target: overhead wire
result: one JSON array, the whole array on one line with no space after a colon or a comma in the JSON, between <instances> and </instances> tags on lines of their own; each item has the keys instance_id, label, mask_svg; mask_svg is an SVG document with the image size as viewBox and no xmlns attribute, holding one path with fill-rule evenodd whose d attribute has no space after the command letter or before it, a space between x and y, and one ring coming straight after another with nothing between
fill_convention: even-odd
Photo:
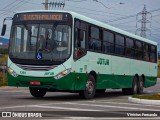
<instances>
[{"instance_id":1,"label":"overhead wire","mask_svg":"<svg viewBox=\"0 0 160 120\"><path fill-rule=\"evenodd\" d=\"M83 2L88 0L66 0L64 1L76 2Z\"/></svg>"},{"instance_id":2,"label":"overhead wire","mask_svg":"<svg viewBox=\"0 0 160 120\"><path fill-rule=\"evenodd\" d=\"M1 11L2 11L8 7L12 5L16 2L18 1L16 0L12 2L1 9L0 10Z\"/></svg>"},{"instance_id":3,"label":"overhead wire","mask_svg":"<svg viewBox=\"0 0 160 120\"><path fill-rule=\"evenodd\" d=\"M0 16L2 16L14 13L14 10L18 9L19 7L27 3L24 2L24 0L21 1L19 1L16 5L12 6L8 9L7 8L6 12L1 13L0 12ZM7 11L12 11L12 13L7 12Z\"/></svg>"}]
</instances>

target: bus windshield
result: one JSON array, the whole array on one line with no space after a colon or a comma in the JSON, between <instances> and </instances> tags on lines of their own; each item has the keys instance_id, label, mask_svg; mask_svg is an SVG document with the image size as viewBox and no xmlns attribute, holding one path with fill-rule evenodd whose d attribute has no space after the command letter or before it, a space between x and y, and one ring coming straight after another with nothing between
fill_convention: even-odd
<instances>
[{"instance_id":1,"label":"bus windshield","mask_svg":"<svg viewBox=\"0 0 160 120\"><path fill-rule=\"evenodd\" d=\"M55 24L57 25L51 24L26 24L22 23L24 24L13 25L11 33L10 45L9 54L11 58L25 59L29 59L48 60L54 60L52 61L59 60L63 60L69 57L71 49L71 28L69 25L65 24ZM36 56L39 55L41 56Z\"/></svg>"}]
</instances>

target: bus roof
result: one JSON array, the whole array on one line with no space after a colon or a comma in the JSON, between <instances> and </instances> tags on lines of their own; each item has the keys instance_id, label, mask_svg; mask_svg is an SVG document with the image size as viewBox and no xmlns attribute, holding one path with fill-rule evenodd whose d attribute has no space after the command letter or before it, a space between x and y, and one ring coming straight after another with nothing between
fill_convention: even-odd
<instances>
[{"instance_id":1,"label":"bus roof","mask_svg":"<svg viewBox=\"0 0 160 120\"><path fill-rule=\"evenodd\" d=\"M77 13L75 12L70 11L54 10L34 10L32 11L24 11L18 12L16 13L21 13L36 12L64 12L69 13L75 18L77 18L87 22L90 23L94 24L100 27L105 28L112 31L125 35L134 39L135 39L145 42L155 45L159 45L155 42L150 40L139 36L126 31L120 29L107 24L93 19Z\"/></svg>"}]
</instances>

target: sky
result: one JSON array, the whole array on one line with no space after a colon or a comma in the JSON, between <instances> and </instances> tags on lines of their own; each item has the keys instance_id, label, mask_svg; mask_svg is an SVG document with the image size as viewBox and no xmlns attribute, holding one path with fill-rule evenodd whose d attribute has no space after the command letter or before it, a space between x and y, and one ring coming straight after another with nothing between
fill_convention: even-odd
<instances>
[{"instance_id":1,"label":"sky","mask_svg":"<svg viewBox=\"0 0 160 120\"><path fill-rule=\"evenodd\" d=\"M64 8L50 7L48 8L51 10L64 10L73 11L84 15L97 20L113 26L135 34L137 29L141 27L141 23L140 21L142 18L142 14L137 17L137 13L143 12L142 11L145 5L146 5L146 9L151 14L147 14L147 20L151 22L146 23L148 30L146 33L146 38L150 39L159 43L158 47L160 51L160 0L47 0L50 2L60 2L65 1L65 5ZM13 17L14 14L19 11L38 10L44 10L44 5L42 4L46 0L0 0L0 31L1 31L3 20L6 17ZM5 38L9 38L10 34L11 22L13 21L6 21L7 27L7 31L4 37ZM137 31L137 35L140 35L140 31Z\"/></svg>"}]
</instances>

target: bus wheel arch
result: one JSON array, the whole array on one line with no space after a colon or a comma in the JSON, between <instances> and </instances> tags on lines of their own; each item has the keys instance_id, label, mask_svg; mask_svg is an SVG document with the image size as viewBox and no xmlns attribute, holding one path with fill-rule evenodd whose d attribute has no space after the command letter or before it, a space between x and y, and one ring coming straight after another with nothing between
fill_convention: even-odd
<instances>
[{"instance_id":1,"label":"bus wheel arch","mask_svg":"<svg viewBox=\"0 0 160 120\"><path fill-rule=\"evenodd\" d=\"M97 82L97 75L95 71L92 71L88 74L91 75L94 77L96 84Z\"/></svg>"}]
</instances>

